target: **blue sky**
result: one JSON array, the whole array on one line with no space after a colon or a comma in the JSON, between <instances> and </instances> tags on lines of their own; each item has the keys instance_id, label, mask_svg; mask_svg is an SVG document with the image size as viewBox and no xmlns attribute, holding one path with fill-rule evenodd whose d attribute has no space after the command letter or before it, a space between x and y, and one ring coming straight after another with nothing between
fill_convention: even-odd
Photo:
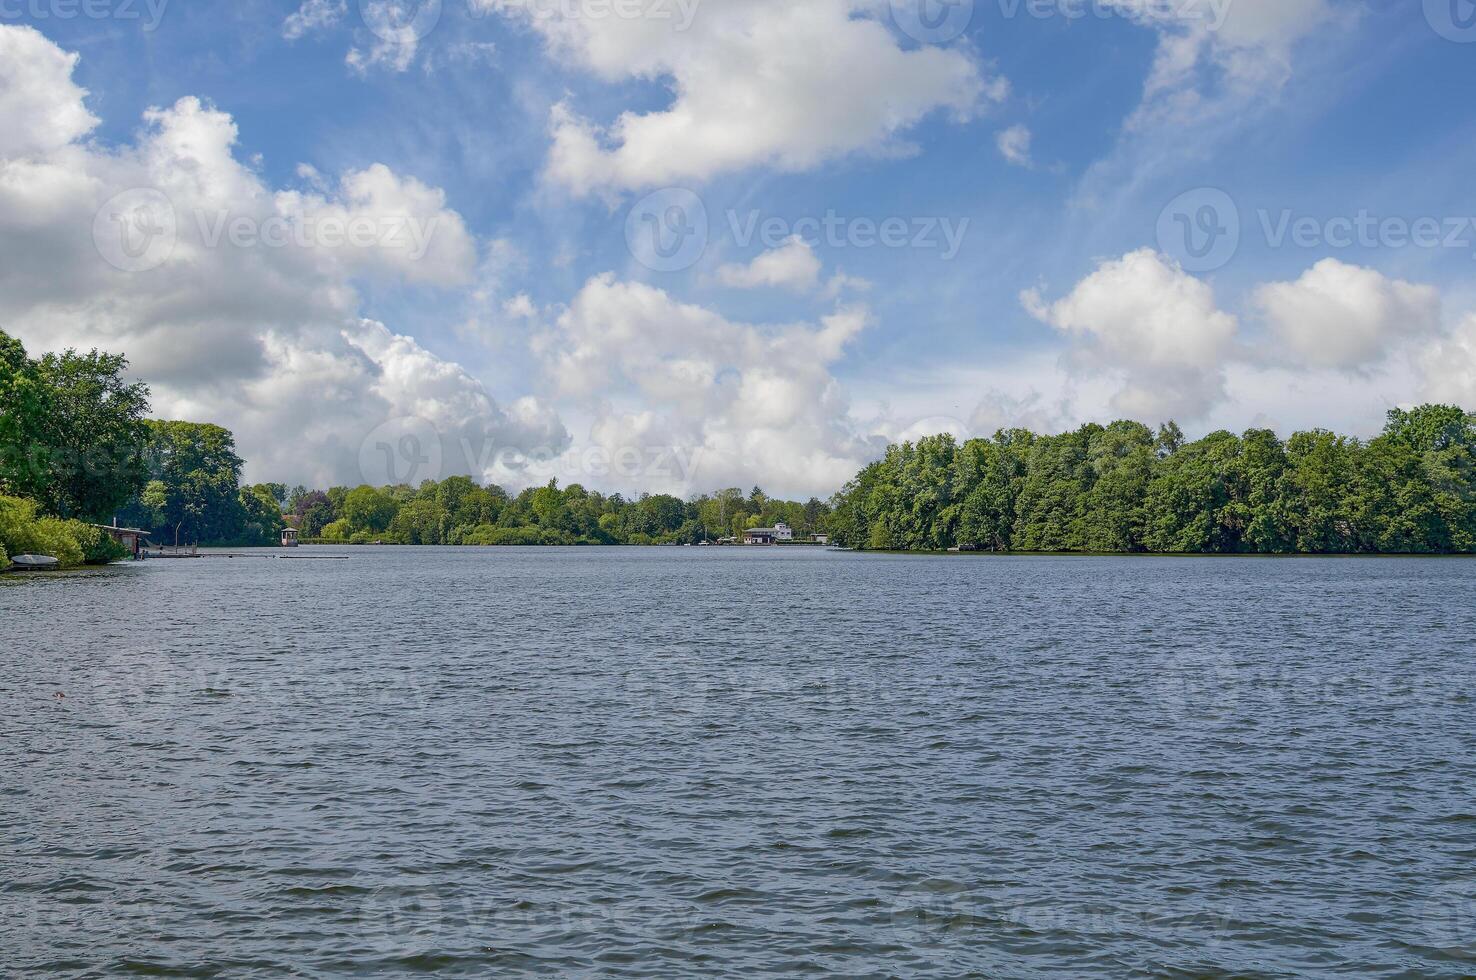
<instances>
[{"instance_id":1,"label":"blue sky","mask_svg":"<svg viewBox=\"0 0 1476 980\"><path fill-rule=\"evenodd\" d=\"M163 410L232 426L257 478L357 483L386 430L440 443L440 467L514 484L556 476L609 489L690 491L758 482L780 493L825 493L886 442L936 429L983 436L1004 425L1061 428L1123 416L1178 419L1189 429L1322 426L1371 434L1388 407L1435 398L1476 404L1476 208L1469 171L1476 156L1476 28L1465 28L1468 0L1383 4L1327 0L976 0L942 8L933 0L445 0L436 17L405 0L203 3L98 0L87 17L63 0L14 0L0 12L11 68L0 67L0 112L17 136L0 158L12 170L9 239L19 255L51 255L0 312L31 348L97 344L129 353ZM201 208L263 220L305 211L433 220L434 248L408 257L386 244L352 255L313 243L265 256L251 243L193 243ZM118 192L156 188L181 223L173 249L148 268L121 271L99 261L94 218ZM641 208L695 200L708 216L706 244L672 270L643 265ZM47 208L43 163L88 175L76 208ZM805 231L830 216L845 220L841 234L743 241L746 223ZM1213 255L1190 254L1183 229L1221 244ZM625 449L648 461L617 473L606 463ZM918 12L956 18L938 32L919 30ZM900 231L895 248L871 241L887 221ZM691 467L651 464L663 446ZM79 103L92 120L57 125Z\"/></svg>"}]
</instances>

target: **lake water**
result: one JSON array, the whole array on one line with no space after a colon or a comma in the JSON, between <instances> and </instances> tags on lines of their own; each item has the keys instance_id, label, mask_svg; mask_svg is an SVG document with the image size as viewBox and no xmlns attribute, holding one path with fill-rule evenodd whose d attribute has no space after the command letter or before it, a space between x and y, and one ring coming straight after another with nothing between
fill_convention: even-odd
<instances>
[{"instance_id":1,"label":"lake water","mask_svg":"<svg viewBox=\"0 0 1476 980\"><path fill-rule=\"evenodd\" d=\"M1475 562L1459 560L1068 559L859 555L806 549L301 549L297 555L348 555L343 561L275 560L276 552L128 565L68 576L0 577L0 775L0 973L239 976L540 973L550 975L1247 976L1258 975L1461 976L1476 972Z\"/></svg>"}]
</instances>

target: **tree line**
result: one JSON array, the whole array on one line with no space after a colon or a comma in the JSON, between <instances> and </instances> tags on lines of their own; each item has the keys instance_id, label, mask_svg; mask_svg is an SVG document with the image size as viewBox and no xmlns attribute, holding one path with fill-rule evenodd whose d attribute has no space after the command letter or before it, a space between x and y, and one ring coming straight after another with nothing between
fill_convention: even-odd
<instances>
[{"instance_id":1,"label":"tree line","mask_svg":"<svg viewBox=\"0 0 1476 980\"><path fill-rule=\"evenodd\" d=\"M496 485L482 486L464 475L426 482L419 485L334 487L324 491L274 486L271 492L284 496L289 517L305 538L353 543L374 542L420 545L612 545L695 544L741 534L749 528L785 522L801 537L825 531L829 505L813 497L804 503L771 498L756 486L747 494L734 487L684 500L667 494L647 494L634 498L599 493L576 483L560 488L555 480L513 495Z\"/></svg>"},{"instance_id":2,"label":"tree line","mask_svg":"<svg viewBox=\"0 0 1476 980\"><path fill-rule=\"evenodd\" d=\"M863 469L834 499L830 525L835 542L858 549L1116 553L1305 554L1376 553L1448 554L1476 552L1476 416L1454 406L1426 405L1415 409L1390 411L1383 433L1368 442L1324 430L1297 432L1285 441L1269 430L1219 431L1190 443L1172 421L1155 430L1135 421L1085 425L1073 432L1043 437L1023 429L1002 430L991 438L963 441L944 434L890 447L883 458Z\"/></svg>"},{"instance_id":3,"label":"tree line","mask_svg":"<svg viewBox=\"0 0 1476 980\"><path fill-rule=\"evenodd\" d=\"M787 501L730 488L684 500L671 495L609 496L575 484L530 487L517 494L458 475L413 486L300 487L240 483L243 465L230 432L218 425L148 419L149 389L126 379L127 360L117 354L64 352L31 359L18 341L0 331L0 551L53 554L68 564L116 559L122 551L90 524L117 522L146 529L157 544L270 545L289 524L305 538L338 542L455 545L696 544L785 521L801 537L827 532L836 544L861 549L1124 553L1476 553L1476 416L1452 405L1390 411L1383 433L1368 442L1319 429L1296 433L1284 441L1270 431L1216 432L1190 443L1172 421L1155 430L1128 420L1047 436L1016 428L961 442L946 434L892 446L830 500Z\"/></svg>"},{"instance_id":4,"label":"tree line","mask_svg":"<svg viewBox=\"0 0 1476 980\"><path fill-rule=\"evenodd\" d=\"M460 475L419 485L336 487L317 491L275 483L241 485L243 465L231 431L214 424L149 419L149 388L126 380L127 359L109 353L68 351L31 359L19 341L0 331L0 548L8 555L31 552L54 555L68 565L120 559L124 551L90 523L144 528L156 544L251 546L277 544L284 526L296 526L305 538L356 543L503 545L510 544L693 544L784 521L803 536L824 530L829 507L814 497L804 503L771 498L756 486L747 494L731 488L688 500L661 494L629 498L553 483L514 494Z\"/></svg>"}]
</instances>

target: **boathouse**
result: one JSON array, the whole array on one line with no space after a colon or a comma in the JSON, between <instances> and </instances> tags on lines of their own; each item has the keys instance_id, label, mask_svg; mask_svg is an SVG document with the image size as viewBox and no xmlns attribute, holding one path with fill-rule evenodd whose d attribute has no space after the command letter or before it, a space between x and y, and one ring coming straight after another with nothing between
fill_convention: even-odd
<instances>
[{"instance_id":1,"label":"boathouse","mask_svg":"<svg viewBox=\"0 0 1476 980\"><path fill-rule=\"evenodd\" d=\"M106 533L115 541L121 544L128 550L130 557L137 559L141 557L146 547L145 542L148 536L148 532L140 529L126 528L115 525L99 525L95 524L91 526Z\"/></svg>"},{"instance_id":2,"label":"boathouse","mask_svg":"<svg viewBox=\"0 0 1476 980\"><path fill-rule=\"evenodd\" d=\"M780 542L793 541L793 530L786 524L779 521L773 528L753 528L746 531L744 535L744 545L770 545Z\"/></svg>"}]
</instances>

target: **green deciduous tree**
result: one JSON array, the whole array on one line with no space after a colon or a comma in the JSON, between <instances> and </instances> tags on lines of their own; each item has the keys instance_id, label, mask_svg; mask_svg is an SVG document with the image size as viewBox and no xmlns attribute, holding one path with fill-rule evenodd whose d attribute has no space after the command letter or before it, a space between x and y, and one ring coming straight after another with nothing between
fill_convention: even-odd
<instances>
[{"instance_id":1,"label":"green deciduous tree","mask_svg":"<svg viewBox=\"0 0 1476 980\"><path fill-rule=\"evenodd\" d=\"M143 455L149 433L143 419L148 409L148 390L143 384L126 381L127 360L121 356L93 351L83 355L70 350L31 360L17 340L0 332L0 488L36 500L48 513L91 520L104 520L141 490L148 474Z\"/></svg>"}]
</instances>

